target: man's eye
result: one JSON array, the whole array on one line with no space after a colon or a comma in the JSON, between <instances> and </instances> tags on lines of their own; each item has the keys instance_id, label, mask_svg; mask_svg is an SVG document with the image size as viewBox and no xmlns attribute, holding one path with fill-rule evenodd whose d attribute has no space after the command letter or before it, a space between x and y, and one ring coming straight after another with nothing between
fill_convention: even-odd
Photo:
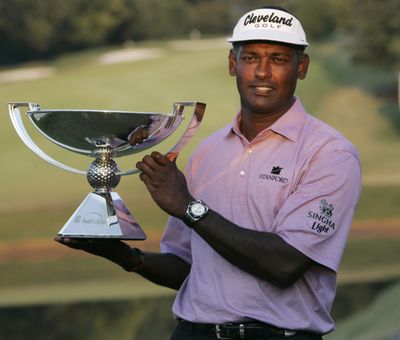
<instances>
[{"instance_id":1,"label":"man's eye","mask_svg":"<svg viewBox=\"0 0 400 340\"><path fill-rule=\"evenodd\" d=\"M246 62L251 62L255 60L256 58L253 56L244 56L243 55L242 60Z\"/></svg>"},{"instance_id":2,"label":"man's eye","mask_svg":"<svg viewBox=\"0 0 400 340\"><path fill-rule=\"evenodd\" d=\"M276 63L282 63L286 62L286 59L281 57L276 57L272 58L272 61Z\"/></svg>"}]
</instances>

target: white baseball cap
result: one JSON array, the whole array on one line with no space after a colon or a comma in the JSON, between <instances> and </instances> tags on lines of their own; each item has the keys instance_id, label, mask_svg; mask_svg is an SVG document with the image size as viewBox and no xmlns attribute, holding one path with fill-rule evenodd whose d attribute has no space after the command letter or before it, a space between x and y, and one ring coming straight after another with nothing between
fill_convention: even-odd
<instances>
[{"instance_id":1,"label":"white baseball cap","mask_svg":"<svg viewBox=\"0 0 400 340\"><path fill-rule=\"evenodd\" d=\"M228 42L236 42L256 40L264 40L280 42L303 46L308 46L304 30L299 20L292 15L282 10L269 8L261 8L249 12L243 15L239 20L233 31L232 37L228 39Z\"/></svg>"}]
</instances>

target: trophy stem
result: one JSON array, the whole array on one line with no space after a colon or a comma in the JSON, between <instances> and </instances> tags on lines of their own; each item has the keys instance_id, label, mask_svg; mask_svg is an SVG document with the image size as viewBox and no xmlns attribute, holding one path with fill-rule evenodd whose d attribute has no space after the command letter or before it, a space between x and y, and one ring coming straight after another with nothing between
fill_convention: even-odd
<instances>
[{"instance_id":1,"label":"trophy stem","mask_svg":"<svg viewBox=\"0 0 400 340\"><path fill-rule=\"evenodd\" d=\"M87 177L88 181L95 191L90 193L59 233L60 236L82 238L115 238L125 240L142 240L147 237L118 194L110 191L118 185L121 176L116 174L119 170L116 163L112 158L112 149L107 146L99 146L96 152L97 157L91 164L87 172Z\"/></svg>"}]
</instances>

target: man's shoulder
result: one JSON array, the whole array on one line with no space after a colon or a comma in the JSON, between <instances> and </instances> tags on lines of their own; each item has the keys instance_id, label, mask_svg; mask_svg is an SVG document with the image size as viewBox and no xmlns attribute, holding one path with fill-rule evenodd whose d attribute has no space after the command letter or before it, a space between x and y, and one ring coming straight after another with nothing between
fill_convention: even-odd
<instances>
[{"instance_id":1,"label":"man's shoulder","mask_svg":"<svg viewBox=\"0 0 400 340\"><path fill-rule=\"evenodd\" d=\"M199 147L207 147L208 145L212 145L216 143L220 143L223 139L227 138L231 132L232 126L231 124L228 124L223 127L215 131L209 135L200 142Z\"/></svg>"},{"instance_id":2,"label":"man's shoulder","mask_svg":"<svg viewBox=\"0 0 400 340\"><path fill-rule=\"evenodd\" d=\"M352 153L358 157L357 151L353 143L338 130L334 127L314 116L307 114L307 122L305 130L305 135L312 139L314 143L320 144L325 146L333 151L346 151Z\"/></svg>"},{"instance_id":3,"label":"man's shoulder","mask_svg":"<svg viewBox=\"0 0 400 340\"><path fill-rule=\"evenodd\" d=\"M225 142L230 134L230 130L232 126L229 124L215 131L202 140L195 148L191 154L191 158L192 162L196 162L204 160L210 157L215 157L217 151L221 150L221 148L225 148Z\"/></svg>"},{"instance_id":4,"label":"man's shoulder","mask_svg":"<svg viewBox=\"0 0 400 340\"><path fill-rule=\"evenodd\" d=\"M304 150L306 155L323 150L324 152L335 151L347 151L352 153L357 156L357 152L355 147L349 139L345 137L342 133L333 126L314 116L307 111L302 104L300 99L298 97L291 109L288 111L289 117L284 121L296 132L291 134L296 136L294 139L298 141L297 145Z\"/></svg>"}]
</instances>

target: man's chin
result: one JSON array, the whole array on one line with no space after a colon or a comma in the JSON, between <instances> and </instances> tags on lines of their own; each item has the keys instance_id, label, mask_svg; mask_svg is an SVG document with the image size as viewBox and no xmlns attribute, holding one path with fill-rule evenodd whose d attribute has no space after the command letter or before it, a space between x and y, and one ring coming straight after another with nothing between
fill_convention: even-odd
<instances>
[{"instance_id":1,"label":"man's chin","mask_svg":"<svg viewBox=\"0 0 400 340\"><path fill-rule=\"evenodd\" d=\"M246 111L256 114L263 114L261 115L267 114L274 113L276 109L276 107L270 102L266 103L252 103L251 105L247 105L246 107Z\"/></svg>"}]
</instances>

